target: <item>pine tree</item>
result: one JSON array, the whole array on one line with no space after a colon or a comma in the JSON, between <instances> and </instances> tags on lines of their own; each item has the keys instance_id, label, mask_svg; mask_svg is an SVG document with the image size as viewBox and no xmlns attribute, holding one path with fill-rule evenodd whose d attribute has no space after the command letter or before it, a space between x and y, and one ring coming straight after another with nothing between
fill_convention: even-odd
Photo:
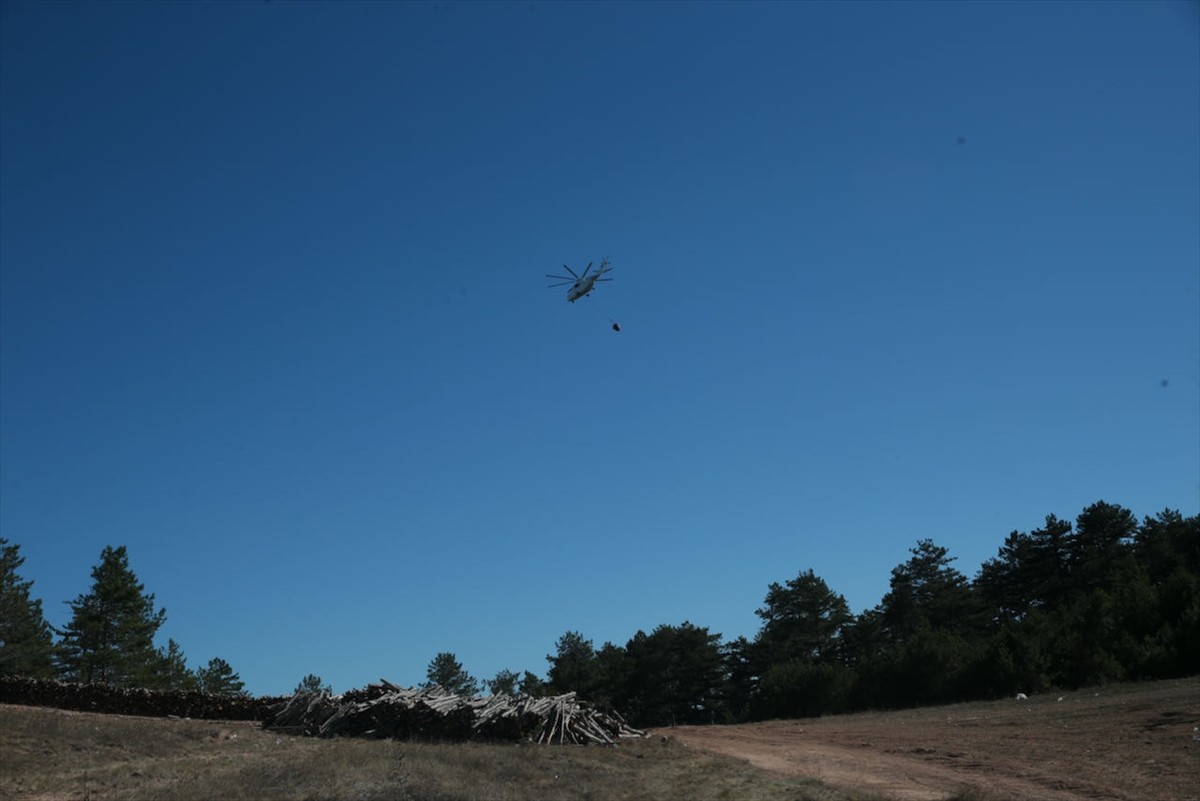
<instances>
[{"instance_id":1,"label":"pine tree","mask_svg":"<svg viewBox=\"0 0 1200 801\"><path fill-rule=\"evenodd\" d=\"M995 558L984 561L973 584L986 605L992 624L999 625L1020 621L1035 607L1036 597L1035 577L1029 567L1034 560L1035 544L1031 535L1013 530L1008 536Z\"/></svg>"},{"instance_id":2,"label":"pine tree","mask_svg":"<svg viewBox=\"0 0 1200 801\"><path fill-rule=\"evenodd\" d=\"M539 677L526 669L523 674L519 682L518 688L520 694L538 697L546 695L548 690L546 683Z\"/></svg>"},{"instance_id":3,"label":"pine tree","mask_svg":"<svg viewBox=\"0 0 1200 801\"><path fill-rule=\"evenodd\" d=\"M0 675L21 675L42 678L53 676L52 654L53 644L51 628L43 617L41 601L30 597L31 581L22 581L16 570L25 562L19 554L19 547L0 537Z\"/></svg>"},{"instance_id":4,"label":"pine tree","mask_svg":"<svg viewBox=\"0 0 1200 801\"><path fill-rule=\"evenodd\" d=\"M502 695L515 696L518 694L517 686L520 678L519 674L506 669L501 669L494 678L485 682L490 692L494 696L498 696Z\"/></svg>"},{"instance_id":5,"label":"pine tree","mask_svg":"<svg viewBox=\"0 0 1200 801\"><path fill-rule=\"evenodd\" d=\"M1074 534L1069 538L1070 566L1073 588L1078 595L1086 595L1098 589L1110 590L1114 583L1124 580L1134 559L1133 542L1138 526L1137 519L1131 511L1119 506L1099 501L1084 509L1077 518Z\"/></svg>"},{"instance_id":6,"label":"pine tree","mask_svg":"<svg viewBox=\"0 0 1200 801\"><path fill-rule=\"evenodd\" d=\"M625 649L607 641L595 654L595 683L589 695L588 700L600 706L613 708L626 705L629 697L630 674L633 666Z\"/></svg>"},{"instance_id":7,"label":"pine tree","mask_svg":"<svg viewBox=\"0 0 1200 801\"><path fill-rule=\"evenodd\" d=\"M751 701L755 694L759 683L758 660L753 653L754 647L743 635L738 637L720 647L724 663L724 679L721 690L721 704L724 717L719 722L732 722L745 719L749 714Z\"/></svg>"},{"instance_id":8,"label":"pine tree","mask_svg":"<svg viewBox=\"0 0 1200 801\"><path fill-rule=\"evenodd\" d=\"M1043 527L1029 532L1030 542L1027 558L1022 561L1021 580L1029 595L1028 602L1035 607L1056 611L1071 601L1071 572L1070 544L1073 536L1071 522L1062 520L1051 514L1046 516Z\"/></svg>"},{"instance_id":9,"label":"pine tree","mask_svg":"<svg viewBox=\"0 0 1200 801\"><path fill-rule=\"evenodd\" d=\"M583 698L590 699L597 685L599 667L592 641L585 639L581 633L569 630L556 642L556 655L545 657L550 664L547 683L551 692L558 693L576 692Z\"/></svg>"},{"instance_id":10,"label":"pine tree","mask_svg":"<svg viewBox=\"0 0 1200 801\"><path fill-rule=\"evenodd\" d=\"M169 639L167 648L159 651L160 666L153 687L158 689L177 690L194 690L198 688L196 674L189 670L186 665L186 659L180 646L175 640Z\"/></svg>"},{"instance_id":11,"label":"pine tree","mask_svg":"<svg viewBox=\"0 0 1200 801\"><path fill-rule=\"evenodd\" d=\"M238 675L225 660L218 658L212 658L206 667L198 669L196 673L199 689L203 692L214 695L241 696L246 695L243 682Z\"/></svg>"},{"instance_id":12,"label":"pine tree","mask_svg":"<svg viewBox=\"0 0 1200 801\"><path fill-rule=\"evenodd\" d=\"M154 594L145 594L144 587L130 568L125 546L114 548L109 546L102 551L100 564L92 570L93 584L91 591L68 603L73 613L71 621L59 632L58 667L62 679L87 683L100 682L126 687L152 686L158 682L162 661L153 644L154 635L165 621L166 613L164 609L154 610Z\"/></svg>"},{"instance_id":13,"label":"pine tree","mask_svg":"<svg viewBox=\"0 0 1200 801\"><path fill-rule=\"evenodd\" d=\"M844 597L832 591L825 582L810 569L783 585L774 582L769 585L764 607L755 611L764 622L756 643L769 662L782 662L795 659L821 662L836 661L843 631L854 620Z\"/></svg>"},{"instance_id":14,"label":"pine tree","mask_svg":"<svg viewBox=\"0 0 1200 801\"><path fill-rule=\"evenodd\" d=\"M633 664L630 671L635 687L633 706L644 711L646 722L709 723L713 721L720 702L719 690L724 678L724 661L720 646L720 635L686 621L677 626L659 625L643 640L631 640L625 650Z\"/></svg>"},{"instance_id":15,"label":"pine tree","mask_svg":"<svg viewBox=\"0 0 1200 801\"><path fill-rule=\"evenodd\" d=\"M931 539L921 539L910 551L912 558L892 570L890 589L881 602L885 629L894 642L901 642L924 627L967 632L982 623L982 605L972 592L970 584L960 572L950 565L957 557L950 557L946 548L936 545Z\"/></svg>"},{"instance_id":16,"label":"pine tree","mask_svg":"<svg viewBox=\"0 0 1200 801\"><path fill-rule=\"evenodd\" d=\"M475 678L466 672L453 653L443 652L437 655L428 666L426 686L439 686L452 693L460 695L475 695L478 691L478 684Z\"/></svg>"},{"instance_id":17,"label":"pine tree","mask_svg":"<svg viewBox=\"0 0 1200 801\"><path fill-rule=\"evenodd\" d=\"M324 682L317 674L308 674L303 678L294 691L294 694L309 693L321 693L332 694L332 687Z\"/></svg>"}]
</instances>

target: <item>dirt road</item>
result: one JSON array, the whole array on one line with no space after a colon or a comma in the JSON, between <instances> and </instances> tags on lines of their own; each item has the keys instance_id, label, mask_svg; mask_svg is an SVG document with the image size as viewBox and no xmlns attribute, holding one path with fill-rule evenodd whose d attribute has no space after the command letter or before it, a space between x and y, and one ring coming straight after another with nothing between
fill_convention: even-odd
<instances>
[{"instance_id":1,"label":"dirt road","mask_svg":"<svg viewBox=\"0 0 1200 801\"><path fill-rule=\"evenodd\" d=\"M969 790L994 801L1073 801L1107 799L1114 801L1200 801L1200 680L1190 679L1146 685L1127 685L999 702L964 704L926 709L732 726L684 726L655 730L654 735L670 737L685 745L740 758L768 771L814 777L840 789L872 792L897 801L937 801Z\"/></svg>"}]
</instances>

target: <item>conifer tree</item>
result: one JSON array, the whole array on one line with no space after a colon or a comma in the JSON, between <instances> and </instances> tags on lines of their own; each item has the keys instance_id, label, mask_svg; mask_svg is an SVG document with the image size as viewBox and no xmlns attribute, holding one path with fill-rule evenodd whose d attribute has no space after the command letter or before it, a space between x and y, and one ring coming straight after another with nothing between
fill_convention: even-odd
<instances>
[{"instance_id":1,"label":"conifer tree","mask_svg":"<svg viewBox=\"0 0 1200 801\"><path fill-rule=\"evenodd\" d=\"M886 631L894 642L902 642L923 627L961 631L979 624L982 608L972 595L970 584L963 574L950 565L957 559L948 555L948 550L929 539L922 539L909 551L912 555L908 561L893 568L889 590L880 604Z\"/></svg>"},{"instance_id":2,"label":"conifer tree","mask_svg":"<svg viewBox=\"0 0 1200 801\"><path fill-rule=\"evenodd\" d=\"M72 619L59 633L61 637L57 653L59 674L66 680L88 683L99 682L126 687L157 685L163 657L153 646L154 635L165 621L165 609L154 609L154 594L145 594L145 589L129 566L126 548L108 546L102 551L100 563L92 570L93 584L91 591L67 603L72 609Z\"/></svg>"},{"instance_id":3,"label":"conifer tree","mask_svg":"<svg viewBox=\"0 0 1200 801\"><path fill-rule=\"evenodd\" d=\"M518 694L517 686L520 679L519 674L507 669L503 669L498 672L494 678L485 682L492 695L497 696L503 695L514 696Z\"/></svg>"},{"instance_id":4,"label":"conifer tree","mask_svg":"<svg viewBox=\"0 0 1200 801\"><path fill-rule=\"evenodd\" d=\"M332 687L324 683L320 676L310 673L303 678L292 694L311 693L321 693L332 694Z\"/></svg>"},{"instance_id":5,"label":"conifer tree","mask_svg":"<svg viewBox=\"0 0 1200 801\"><path fill-rule=\"evenodd\" d=\"M810 568L782 586L774 581L769 586L764 606L755 612L764 622L757 638L757 644L771 662L795 659L819 662L836 661L842 635L853 619L844 597L836 593Z\"/></svg>"},{"instance_id":6,"label":"conifer tree","mask_svg":"<svg viewBox=\"0 0 1200 801\"><path fill-rule=\"evenodd\" d=\"M548 691L546 684L542 679L526 669L519 681L518 688L519 694L538 697L546 695Z\"/></svg>"},{"instance_id":7,"label":"conifer tree","mask_svg":"<svg viewBox=\"0 0 1200 801\"><path fill-rule=\"evenodd\" d=\"M243 682L238 675L226 661L220 658L212 658L206 667L197 669L196 676L199 688L203 692L214 695L242 696L246 694Z\"/></svg>"},{"instance_id":8,"label":"conifer tree","mask_svg":"<svg viewBox=\"0 0 1200 801\"><path fill-rule=\"evenodd\" d=\"M44 618L40 599L30 598L31 581L22 581L17 571L25 560L19 554L19 547L0 537L0 675L21 675L42 678L53 676L52 654L53 644L51 628Z\"/></svg>"},{"instance_id":9,"label":"conifer tree","mask_svg":"<svg viewBox=\"0 0 1200 801\"><path fill-rule=\"evenodd\" d=\"M427 681L425 686L440 686L447 691L460 695L473 695L478 692L478 684L475 678L466 672L453 653L441 652L432 660L427 669Z\"/></svg>"},{"instance_id":10,"label":"conifer tree","mask_svg":"<svg viewBox=\"0 0 1200 801\"><path fill-rule=\"evenodd\" d=\"M581 697L590 699L599 681L598 673L599 669L593 642L584 638L580 632L568 631L556 642L556 655L545 657L550 664L547 683L549 690L555 693L577 692Z\"/></svg>"},{"instance_id":11,"label":"conifer tree","mask_svg":"<svg viewBox=\"0 0 1200 801\"><path fill-rule=\"evenodd\" d=\"M186 659L180 646L175 640L169 639L167 648L159 650L160 664L156 679L151 685L157 689L180 690L195 690L198 686L196 675L186 667Z\"/></svg>"}]
</instances>

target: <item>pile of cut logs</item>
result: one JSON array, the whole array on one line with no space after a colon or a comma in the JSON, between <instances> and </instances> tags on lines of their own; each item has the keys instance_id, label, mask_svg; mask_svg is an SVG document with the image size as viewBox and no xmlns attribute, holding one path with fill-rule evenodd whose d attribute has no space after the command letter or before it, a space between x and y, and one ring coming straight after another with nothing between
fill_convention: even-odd
<instances>
[{"instance_id":1,"label":"pile of cut logs","mask_svg":"<svg viewBox=\"0 0 1200 801\"><path fill-rule=\"evenodd\" d=\"M242 720L259 720L286 698L213 695L196 691L153 690L117 687L104 684L65 683L53 680L0 675L0 702L102 713L147 716L170 716L211 719Z\"/></svg>"},{"instance_id":2,"label":"pile of cut logs","mask_svg":"<svg viewBox=\"0 0 1200 801\"><path fill-rule=\"evenodd\" d=\"M385 681L335 697L325 693L300 693L276 705L263 723L264 728L322 737L341 736L441 740L528 740L539 743L612 745L622 739L642 737L645 733L629 726L618 714L601 712L576 700L575 693L547 697L477 696L455 695L438 686L406 689Z\"/></svg>"}]
</instances>

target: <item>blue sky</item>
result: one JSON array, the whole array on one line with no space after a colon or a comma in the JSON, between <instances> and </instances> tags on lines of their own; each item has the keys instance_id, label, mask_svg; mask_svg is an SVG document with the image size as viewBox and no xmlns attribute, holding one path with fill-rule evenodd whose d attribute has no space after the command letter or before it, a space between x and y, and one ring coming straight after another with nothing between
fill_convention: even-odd
<instances>
[{"instance_id":1,"label":"blue sky","mask_svg":"<svg viewBox=\"0 0 1200 801\"><path fill-rule=\"evenodd\" d=\"M132 567L168 614L160 638L176 638L194 666L226 658L254 693L285 693L312 671L341 691L383 678L415 685L436 653L450 650L479 679L505 669L543 673L557 638L572 629L600 644L687 620L730 638L755 635L766 587L812 568L858 612L876 605L917 539L934 538L970 577L1010 533L1104 500L1147 514L1200 511L1200 8L1194 3L202 3L5 3L0 12L0 534L19 545L50 622L62 626L105 545L127 545ZM542 276L607 256L615 279L573 305Z\"/></svg>"}]
</instances>

